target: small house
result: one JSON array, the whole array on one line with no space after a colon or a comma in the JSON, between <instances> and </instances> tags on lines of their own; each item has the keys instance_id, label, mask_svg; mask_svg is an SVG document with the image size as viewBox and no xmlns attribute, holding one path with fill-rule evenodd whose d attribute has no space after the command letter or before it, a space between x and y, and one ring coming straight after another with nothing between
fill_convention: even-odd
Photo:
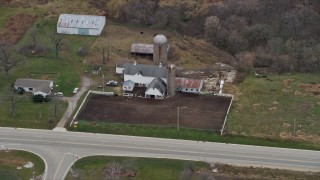
<instances>
[{"instance_id":1,"label":"small house","mask_svg":"<svg viewBox=\"0 0 320 180\"><path fill-rule=\"evenodd\" d=\"M34 95L41 95L45 97L51 94L51 92L53 88L53 81L49 80L30 79L26 78L20 78L16 80L14 86L15 90L18 90L22 89L26 92L30 92L31 93Z\"/></svg>"},{"instance_id":2,"label":"small house","mask_svg":"<svg viewBox=\"0 0 320 180\"><path fill-rule=\"evenodd\" d=\"M102 67L101 69L101 66L94 66L92 70L92 74L99 75L101 71Z\"/></svg>"}]
</instances>

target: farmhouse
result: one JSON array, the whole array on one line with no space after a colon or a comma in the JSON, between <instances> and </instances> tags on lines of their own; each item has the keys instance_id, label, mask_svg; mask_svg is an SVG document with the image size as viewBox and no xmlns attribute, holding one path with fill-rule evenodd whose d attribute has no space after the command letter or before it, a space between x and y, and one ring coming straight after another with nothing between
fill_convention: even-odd
<instances>
[{"instance_id":1,"label":"farmhouse","mask_svg":"<svg viewBox=\"0 0 320 180\"><path fill-rule=\"evenodd\" d=\"M16 79L14 86L15 90L19 90L22 89L26 92L30 92L34 94L32 95L39 95L39 94L45 97L51 94L51 92L53 88L53 81L49 80L27 79L29 78L18 78L20 79Z\"/></svg>"},{"instance_id":2,"label":"farmhouse","mask_svg":"<svg viewBox=\"0 0 320 180\"><path fill-rule=\"evenodd\" d=\"M99 36L101 33L105 25L105 20L106 22L105 16L84 15L68 14L61 14L58 21L57 26L57 33L65 34L69 34L88 35Z\"/></svg>"},{"instance_id":3,"label":"farmhouse","mask_svg":"<svg viewBox=\"0 0 320 180\"><path fill-rule=\"evenodd\" d=\"M173 96L177 90L179 92L192 93L199 94L203 86L203 80L192 79L175 77L174 65L172 65L165 67L161 64L158 66L153 65L137 64L135 61L133 64L129 63L118 63L116 67L116 73L124 76L124 82L122 87L126 94L131 93L135 87L146 87L145 96L147 98L151 98L162 99L167 96Z\"/></svg>"}]
</instances>

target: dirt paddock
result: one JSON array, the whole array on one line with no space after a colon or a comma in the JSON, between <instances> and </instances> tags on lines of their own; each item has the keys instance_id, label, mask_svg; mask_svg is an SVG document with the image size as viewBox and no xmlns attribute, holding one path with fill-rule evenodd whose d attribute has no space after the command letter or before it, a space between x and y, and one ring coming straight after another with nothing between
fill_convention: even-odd
<instances>
[{"instance_id":1,"label":"dirt paddock","mask_svg":"<svg viewBox=\"0 0 320 180\"><path fill-rule=\"evenodd\" d=\"M178 118L180 127L214 130L218 131L221 130L227 110L231 101L230 97L212 96L185 94L180 93L172 98L161 100L138 98L131 98L120 96L90 95L85 105L79 114L78 119L92 121L100 121L118 123L153 125L175 127L177 126Z\"/></svg>"}]
</instances>

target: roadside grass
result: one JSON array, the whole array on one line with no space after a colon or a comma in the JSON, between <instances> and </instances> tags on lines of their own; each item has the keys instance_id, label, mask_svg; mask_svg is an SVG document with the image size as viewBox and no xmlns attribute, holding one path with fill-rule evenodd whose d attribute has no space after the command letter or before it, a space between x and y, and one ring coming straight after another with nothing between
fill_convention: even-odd
<instances>
[{"instance_id":1,"label":"roadside grass","mask_svg":"<svg viewBox=\"0 0 320 180\"><path fill-rule=\"evenodd\" d=\"M76 170L80 172L80 178L89 180L98 179L102 179L106 178L106 174L103 172L104 168L108 166L108 163L115 162L119 163L124 168L129 165L128 169L137 171L136 176L132 178L138 180L152 179L154 180L175 179L179 179L182 172L187 169L191 167L195 170L205 169L208 170L209 166L206 162L193 161L175 160L171 159L149 158L137 158L127 157L105 156L93 156L83 158L77 161L75 165ZM200 173L193 172L190 176L192 179L196 180L200 179ZM73 179L72 174L69 172L65 180ZM125 179L130 177L123 177L120 179Z\"/></svg>"},{"instance_id":2,"label":"roadside grass","mask_svg":"<svg viewBox=\"0 0 320 180\"><path fill-rule=\"evenodd\" d=\"M255 167L242 167L216 163L214 164L218 172L213 173L210 171L210 167L207 162L193 161L180 160L156 158L141 158L129 157L107 156L92 156L83 158L77 161L74 166L79 175L76 179L70 172L66 175L66 180L77 179L85 179L89 180L94 179L105 179L107 176L103 170L112 162L116 162L121 165L125 169L136 170L137 172L135 177L123 177L119 179L131 179L140 180L150 179L154 180L181 179L190 179L194 180L207 179L277 179L318 179L320 175L320 172L302 172L279 169L275 169ZM187 171L193 169L193 172Z\"/></svg>"},{"instance_id":3,"label":"roadside grass","mask_svg":"<svg viewBox=\"0 0 320 180\"><path fill-rule=\"evenodd\" d=\"M316 142L320 142L320 120L320 105L316 103L320 102L320 97L315 95L311 92L307 92L298 85L303 84L320 83L320 72L310 74L304 74L300 73L277 75L270 75L266 78L257 78L253 76L248 76L239 86L240 90L243 94L234 102L226 125L228 133L247 136L251 136L279 138L287 138L285 139L296 138ZM288 81L289 79L293 79L286 86L283 81Z\"/></svg>"},{"instance_id":4,"label":"roadside grass","mask_svg":"<svg viewBox=\"0 0 320 180\"><path fill-rule=\"evenodd\" d=\"M252 145L265 146L286 148L301 149L320 150L320 144L313 143L301 141L293 141L285 140L278 138L262 138L242 136L228 135L220 136L220 134L210 131L190 129L180 128L179 133L176 128L163 127L134 125L120 124L100 122L92 122L83 120L79 120L76 128L72 127L68 127L70 131L75 131L97 133L111 134L124 135L139 136L152 137L163 138L180 139L197 141L208 142L216 142L238 144Z\"/></svg>"},{"instance_id":5,"label":"roadside grass","mask_svg":"<svg viewBox=\"0 0 320 180\"><path fill-rule=\"evenodd\" d=\"M16 127L27 128L46 129L50 129L54 128L63 115L67 107L67 102L59 100L53 100L50 102L39 103L35 103L32 101L32 97L24 94L22 98L18 96L16 107L16 116L13 116L11 112L11 105L9 100L4 100L4 102L0 104L0 115L1 113L0 122L0 126L5 127ZM57 111L56 118L54 113L55 109L55 105L57 107Z\"/></svg>"},{"instance_id":6,"label":"roadside grass","mask_svg":"<svg viewBox=\"0 0 320 180\"><path fill-rule=\"evenodd\" d=\"M11 150L7 152L3 151L0 151L0 175L1 179L23 179L27 180L33 177L33 169L31 168L22 168L21 170L17 170L17 166L22 166L28 163L28 162L32 162L34 165L35 177L40 175L44 173L45 169L45 164L41 158L34 154L28 152L22 151L11 151Z\"/></svg>"}]
</instances>

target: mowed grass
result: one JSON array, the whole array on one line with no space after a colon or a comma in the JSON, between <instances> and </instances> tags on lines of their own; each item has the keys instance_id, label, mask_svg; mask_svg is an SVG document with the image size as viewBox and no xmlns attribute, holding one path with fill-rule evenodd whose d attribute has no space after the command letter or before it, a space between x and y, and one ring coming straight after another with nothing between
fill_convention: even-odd
<instances>
[{"instance_id":1,"label":"mowed grass","mask_svg":"<svg viewBox=\"0 0 320 180\"><path fill-rule=\"evenodd\" d=\"M18 166L22 166L28 163L28 162L32 162L34 165L35 177L40 175L44 173L45 169L45 165L41 158L34 154L28 152L22 151L11 151L11 150L7 152L3 151L0 151L0 179L23 179L27 180L33 177L33 169L31 168L23 168L19 170L17 168Z\"/></svg>"},{"instance_id":2,"label":"mowed grass","mask_svg":"<svg viewBox=\"0 0 320 180\"><path fill-rule=\"evenodd\" d=\"M131 164L130 170L137 170L136 176L132 179L139 180L144 180L148 179L157 180L163 180L178 179L183 171L191 166L196 170L203 169L209 169L209 165L205 162L191 161L177 160L167 159L145 158L116 157L108 156L95 156L91 157L87 157L83 158L76 162L75 166L76 170L80 172L79 178L88 180L101 179L105 179L106 175L103 171L105 167L107 167L109 163L114 162L112 161L119 163L122 167L126 167L125 165ZM200 179L200 175L197 173L193 173L191 176L192 179L196 180ZM66 178L66 180L74 179L71 173L69 173ZM129 177L122 177L123 180Z\"/></svg>"},{"instance_id":3,"label":"mowed grass","mask_svg":"<svg viewBox=\"0 0 320 180\"><path fill-rule=\"evenodd\" d=\"M234 101L227 123L227 132L234 134L248 136L272 137L277 138L281 137L286 138L291 138L295 134L297 138L319 142L320 131L320 104L319 106L320 97L300 87L299 84L305 84L320 83L320 73L319 72L312 74L304 74L300 73L277 75L270 75L266 78L257 78L254 76L248 76L239 86L241 94L238 100Z\"/></svg>"},{"instance_id":4,"label":"mowed grass","mask_svg":"<svg viewBox=\"0 0 320 180\"><path fill-rule=\"evenodd\" d=\"M320 144L307 142L303 141L290 141L277 138L263 138L242 136L238 136L228 135L220 136L220 134L211 131L190 129L181 128L178 132L176 128L161 127L153 126L146 126L132 125L111 123L99 122L92 122L83 120L79 120L77 126L78 127L69 127L69 131L75 131L97 133L111 134L126 135L137 136L154 137L163 138L180 139L197 141L206 142L216 142L227 143L240 144L253 145L264 146L277 147L288 148L301 149L320 150Z\"/></svg>"}]
</instances>

